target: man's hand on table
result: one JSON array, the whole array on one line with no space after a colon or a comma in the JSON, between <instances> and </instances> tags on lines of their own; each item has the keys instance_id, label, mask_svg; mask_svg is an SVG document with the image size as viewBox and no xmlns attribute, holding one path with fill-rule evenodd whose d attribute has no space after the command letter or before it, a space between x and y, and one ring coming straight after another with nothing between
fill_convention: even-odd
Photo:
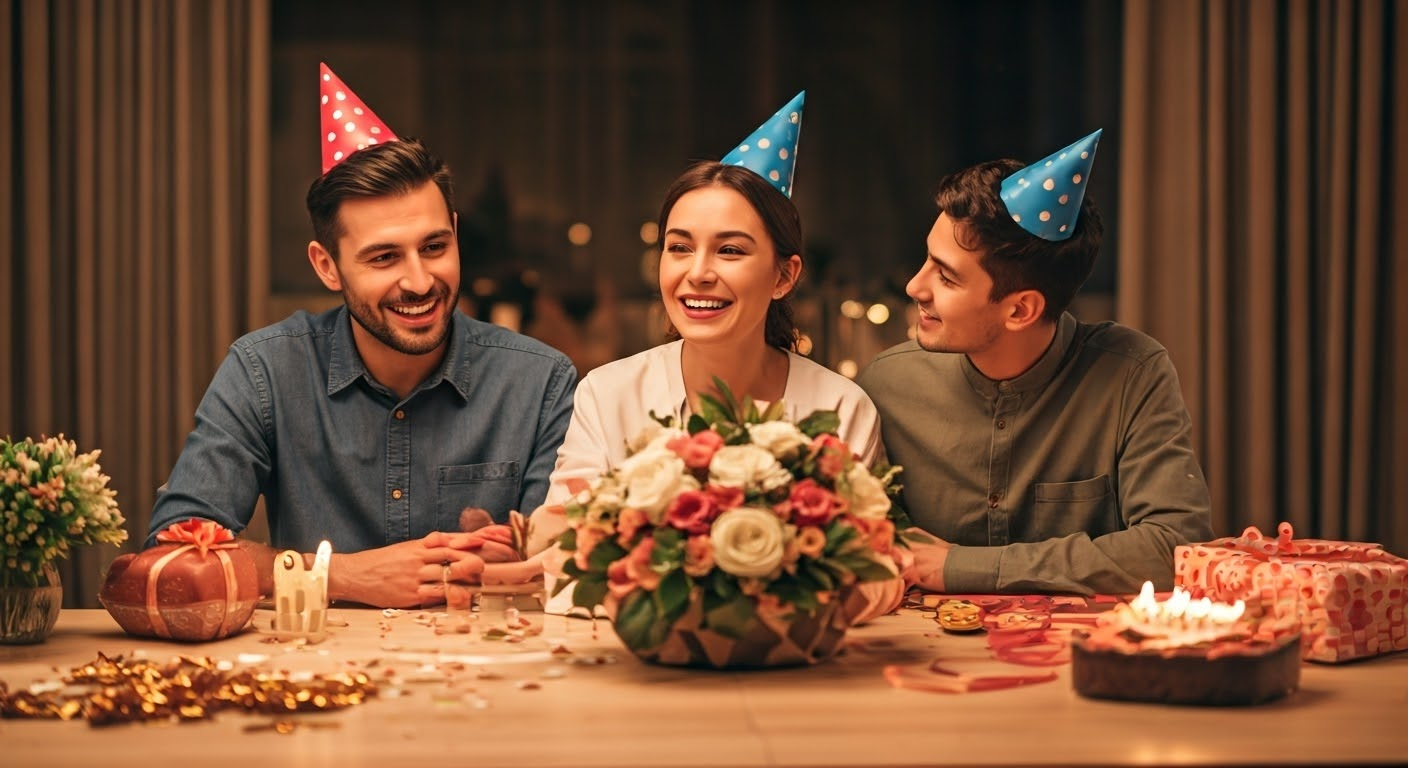
<instances>
[{"instance_id":1,"label":"man's hand on table","mask_svg":"<svg viewBox=\"0 0 1408 768\"><path fill-rule=\"evenodd\" d=\"M919 586L923 590L934 592L945 592L944 567L951 544L918 528L909 528L905 532L912 561L901 571L906 583Z\"/></svg>"},{"instance_id":2,"label":"man's hand on table","mask_svg":"<svg viewBox=\"0 0 1408 768\"><path fill-rule=\"evenodd\" d=\"M445 582L465 584L478 583L485 566L485 556L502 557L506 553L516 560L510 545L472 540L473 534L434 532L423 538L350 554L334 554L329 570L329 599L347 600L380 607L406 608L445 602ZM469 550L474 543L482 545L477 552Z\"/></svg>"}]
</instances>

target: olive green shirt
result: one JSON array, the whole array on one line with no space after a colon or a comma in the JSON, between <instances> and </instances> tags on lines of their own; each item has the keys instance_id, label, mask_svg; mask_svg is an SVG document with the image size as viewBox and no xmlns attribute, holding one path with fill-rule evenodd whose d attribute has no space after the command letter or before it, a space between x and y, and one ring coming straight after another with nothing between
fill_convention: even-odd
<instances>
[{"instance_id":1,"label":"olive green shirt","mask_svg":"<svg viewBox=\"0 0 1408 768\"><path fill-rule=\"evenodd\" d=\"M1212 539L1209 492L1191 445L1191 424L1167 350L1146 335L1115 323L1085 324L1064 313L1049 349L1028 371L1009 381L993 381L982 375L965 355L927 352L911 341L882 352L858 380L882 413L882 439L891 462L902 465L903 503L917 526L955 545L949 552L943 574L948 593L1136 593L1146 579L1162 590L1171 588L1175 545Z\"/></svg>"}]
</instances>

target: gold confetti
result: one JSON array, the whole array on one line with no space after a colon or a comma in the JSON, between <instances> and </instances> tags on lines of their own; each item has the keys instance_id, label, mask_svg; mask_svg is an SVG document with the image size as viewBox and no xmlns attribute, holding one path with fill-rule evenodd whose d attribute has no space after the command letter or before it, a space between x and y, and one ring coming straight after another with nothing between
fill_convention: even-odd
<instances>
[{"instance_id":1,"label":"gold confetti","mask_svg":"<svg viewBox=\"0 0 1408 768\"><path fill-rule=\"evenodd\" d=\"M100 652L94 661L71 669L64 683L89 689L84 693L65 693L52 689L12 691L0 681L0 717L72 720L81 718L96 726L151 720L195 720L208 718L218 711L232 709L271 714L336 710L359 704L376 695L377 687L365 673L352 671L323 675L299 675L293 680L287 673L272 674L249 669L233 670L227 665L205 657L179 656L164 664L119 656L110 658ZM275 723L273 729L285 734Z\"/></svg>"}]
</instances>

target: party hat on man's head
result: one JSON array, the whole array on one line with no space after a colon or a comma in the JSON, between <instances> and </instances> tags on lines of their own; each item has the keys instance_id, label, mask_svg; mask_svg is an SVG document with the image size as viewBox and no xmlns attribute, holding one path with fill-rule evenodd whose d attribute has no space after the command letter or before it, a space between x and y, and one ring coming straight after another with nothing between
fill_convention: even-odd
<instances>
[{"instance_id":1,"label":"party hat on man's head","mask_svg":"<svg viewBox=\"0 0 1408 768\"><path fill-rule=\"evenodd\" d=\"M331 168L356 151L378 143L397 140L396 135L324 63L320 63L320 110L322 130L322 171L325 175Z\"/></svg>"},{"instance_id":2,"label":"party hat on man's head","mask_svg":"<svg viewBox=\"0 0 1408 768\"><path fill-rule=\"evenodd\" d=\"M1031 234L1050 241L1061 241L1070 237L1075 228L1100 136L1102 131L1098 130L1054 154L1009 176L1002 182L1000 195L1014 221Z\"/></svg>"},{"instance_id":3,"label":"party hat on man's head","mask_svg":"<svg viewBox=\"0 0 1408 768\"><path fill-rule=\"evenodd\" d=\"M785 195L791 196L795 160L806 91L801 91L739 145L722 159L722 164L743 166L759 174Z\"/></svg>"}]
</instances>

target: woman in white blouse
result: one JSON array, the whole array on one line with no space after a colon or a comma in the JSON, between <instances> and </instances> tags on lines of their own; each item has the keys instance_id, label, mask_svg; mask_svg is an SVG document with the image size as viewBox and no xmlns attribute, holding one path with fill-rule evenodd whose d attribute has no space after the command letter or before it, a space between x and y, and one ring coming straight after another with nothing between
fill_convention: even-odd
<instances>
[{"instance_id":1,"label":"woman in white blouse","mask_svg":"<svg viewBox=\"0 0 1408 768\"><path fill-rule=\"evenodd\" d=\"M533 547L544 550L567 526L560 506L570 498L569 479L593 480L625 460L629 442L652 424L650 413L675 416L681 424L698 409L700 394L719 396L712 379L719 377L740 399L748 394L762 407L781 398L787 419L797 421L817 409L835 409L840 417L839 435L867 465L882 456L879 416L869 397L852 381L792 351L798 336L790 300L803 268L801 219L791 199L758 173L740 166L704 161L689 168L667 191L658 220L662 239L659 285L673 341L593 370L577 386L572 419L556 463L545 505L533 513ZM564 591L548 610L559 613L570 607ZM895 602L899 582L889 588L885 602Z\"/></svg>"}]
</instances>

